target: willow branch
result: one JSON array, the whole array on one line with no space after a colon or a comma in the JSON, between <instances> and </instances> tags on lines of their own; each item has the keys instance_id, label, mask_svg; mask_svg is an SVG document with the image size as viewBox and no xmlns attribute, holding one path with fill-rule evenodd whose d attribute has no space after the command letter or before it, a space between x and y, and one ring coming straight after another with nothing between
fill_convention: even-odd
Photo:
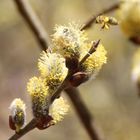
<instances>
[{"instance_id":1,"label":"willow branch","mask_svg":"<svg viewBox=\"0 0 140 140\"><path fill-rule=\"evenodd\" d=\"M78 89L72 87L70 88L65 89L65 91L70 99L71 99L71 101L80 119L82 123L85 128L85 129L89 135L91 139L92 140L102 140L102 136L100 135L98 130L96 126L94 125L93 120L94 122L93 118L90 113L88 109L84 103L81 97L80 98L80 94L78 90Z\"/></svg>"},{"instance_id":2,"label":"willow branch","mask_svg":"<svg viewBox=\"0 0 140 140\"><path fill-rule=\"evenodd\" d=\"M111 12L119 8L120 4L120 2L119 2L115 4L106 9L104 9L104 10L89 18L83 25L80 30L82 31L83 30L90 28L94 22L95 22L97 17L104 14Z\"/></svg>"},{"instance_id":3,"label":"willow branch","mask_svg":"<svg viewBox=\"0 0 140 140\"><path fill-rule=\"evenodd\" d=\"M42 50L46 51L49 45L48 43L49 43L48 35L47 34L45 30L45 29L41 23L39 19L34 12L28 1L29 0L14 0L18 9L20 13L23 17L27 23L34 34Z\"/></svg>"},{"instance_id":4,"label":"willow branch","mask_svg":"<svg viewBox=\"0 0 140 140\"><path fill-rule=\"evenodd\" d=\"M84 126L92 140L101 140L101 139L97 133L97 131L96 127L92 125L92 121L91 116L87 108L81 98L79 93L77 89L73 88L68 88L66 89L65 83L68 79L58 88L53 97L51 98L51 102L52 102L60 95L61 91L65 89L66 93L67 93L73 104ZM34 34L36 38L36 39L40 45L41 49L46 51L46 50L48 47L48 43L49 41L47 33L39 20L29 4L27 0L14 0L19 10L19 11L25 20L28 24ZM16 140L18 139L36 127L36 123L37 123L35 119L33 119L17 134L15 134L8 140ZM87 59L86 57L83 62ZM84 28L80 30L82 30L86 27L82 27Z\"/></svg>"},{"instance_id":5,"label":"willow branch","mask_svg":"<svg viewBox=\"0 0 140 140\"><path fill-rule=\"evenodd\" d=\"M27 133L32 130L36 127L36 122L37 124L36 119L32 119L22 130L21 129L19 133L16 133L10 138L7 140L17 140Z\"/></svg>"}]
</instances>

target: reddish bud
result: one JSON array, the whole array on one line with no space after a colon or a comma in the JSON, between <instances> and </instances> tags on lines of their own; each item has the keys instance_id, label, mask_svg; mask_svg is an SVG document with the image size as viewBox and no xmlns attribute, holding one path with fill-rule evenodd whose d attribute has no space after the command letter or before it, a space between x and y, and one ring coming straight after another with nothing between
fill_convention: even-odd
<instances>
[{"instance_id":1,"label":"reddish bud","mask_svg":"<svg viewBox=\"0 0 140 140\"><path fill-rule=\"evenodd\" d=\"M11 114L9 117L9 126L12 130L16 130L15 124L13 120Z\"/></svg>"},{"instance_id":2,"label":"reddish bud","mask_svg":"<svg viewBox=\"0 0 140 140\"><path fill-rule=\"evenodd\" d=\"M37 118L37 123L36 127L40 130L43 130L49 127L50 125L50 121L54 119L52 117L48 115L49 116L42 116L41 118Z\"/></svg>"},{"instance_id":3,"label":"reddish bud","mask_svg":"<svg viewBox=\"0 0 140 140\"><path fill-rule=\"evenodd\" d=\"M135 44L138 45L140 45L140 36L133 36L135 37L130 37L129 40Z\"/></svg>"},{"instance_id":4,"label":"reddish bud","mask_svg":"<svg viewBox=\"0 0 140 140\"><path fill-rule=\"evenodd\" d=\"M89 77L88 77L87 73L83 72L78 72L76 73L71 77L70 82L72 86L76 87L83 83L87 81Z\"/></svg>"}]
</instances>

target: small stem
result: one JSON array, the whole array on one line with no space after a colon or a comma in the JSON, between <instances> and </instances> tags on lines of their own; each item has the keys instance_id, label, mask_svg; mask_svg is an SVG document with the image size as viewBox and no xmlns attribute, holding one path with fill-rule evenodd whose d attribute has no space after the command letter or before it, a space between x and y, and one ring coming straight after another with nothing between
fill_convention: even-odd
<instances>
[{"instance_id":1,"label":"small stem","mask_svg":"<svg viewBox=\"0 0 140 140\"><path fill-rule=\"evenodd\" d=\"M98 42L93 42L93 43L89 51L83 58L80 62L80 65L85 62L88 57L93 53L95 52L100 42L100 40L96 41Z\"/></svg>"},{"instance_id":2,"label":"small stem","mask_svg":"<svg viewBox=\"0 0 140 140\"><path fill-rule=\"evenodd\" d=\"M36 119L32 119L22 130L21 129L19 133L15 133L13 136L8 139L9 140L17 140L24 135L35 128L36 126L36 122L37 124Z\"/></svg>"},{"instance_id":3,"label":"small stem","mask_svg":"<svg viewBox=\"0 0 140 140\"><path fill-rule=\"evenodd\" d=\"M119 8L120 4L120 2L119 2L115 4L106 9L105 9L102 11L98 13L94 16L90 17L89 21L88 19L87 22L84 23L80 30L82 31L83 30L90 28L93 23L95 22L97 17L103 14L105 14L113 11Z\"/></svg>"},{"instance_id":4,"label":"small stem","mask_svg":"<svg viewBox=\"0 0 140 140\"><path fill-rule=\"evenodd\" d=\"M65 91L70 99L82 123L85 128L91 139L92 140L101 140L103 139L101 135L100 136L99 131L95 125L94 122L93 118L90 113L88 109L84 103L81 97L80 98L80 94L78 90L79 89L77 89L73 87L65 89Z\"/></svg>"},{"instance_id":5,"label":"small stem","mask_svg":"<svg viewBox=\"0 0 140 140\"><path fill-rule=\"evenodd\" d=\"M51 102L52 104L54 100L59 97L61 93L67 86L67 84L66 83L68 82L66 82L67 78L66 77L66 81L65 79L58 89L54 92L52 97L51 98Z\"/></svg>"},{"instance_id":6,"label":"small stem","mask_svg":"<svg viewBox=\"0 0 140 140\"><path fill-rule=\"evenodd\" d=\"M29 0L14 0L18 9L20 13L23 17L27 23L34 34L37 40L40 45L41 49L45 51L47 50L50 43L49 44L49 39L47 38L49 38L45 30L45 29L36 15L33 10L28 1Z\"/></svg>"}]
</instances>

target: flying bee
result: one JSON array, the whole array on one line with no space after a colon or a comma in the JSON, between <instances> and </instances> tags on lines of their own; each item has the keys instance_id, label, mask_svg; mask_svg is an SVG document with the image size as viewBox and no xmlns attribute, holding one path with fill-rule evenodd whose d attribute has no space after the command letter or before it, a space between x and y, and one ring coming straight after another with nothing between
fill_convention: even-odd
<instances>
[{"instance_id":1,"label":"flying bee","mask_svg":"<svg viewBox=\"0 0 140 140\"><path fill-rule=\"evenodd\" d=\"M115 17L111 17L100 15L102 16L98 16L96 19L96 23L99 24L101 24L101 29L109 29L111 25L118 25L118 23L117 19L113 18Z\"/></svg>"}]
</instances>

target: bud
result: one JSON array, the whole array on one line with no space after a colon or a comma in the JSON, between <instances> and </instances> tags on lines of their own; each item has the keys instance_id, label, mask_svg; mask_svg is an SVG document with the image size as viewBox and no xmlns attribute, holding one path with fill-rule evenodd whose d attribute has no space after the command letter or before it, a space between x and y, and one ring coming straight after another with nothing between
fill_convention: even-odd
<instances>
[{"instance_id":1,"label":"bud","mask_svg":"<svg viewBox=\"0 0 140 140\"><path fill-rule=\"evenodd\" d=\"M54 119L50 122L53 124L55 124L63 120L64 117L67 113L69 109L69 105L67 104L66 100L62 99L64 98L62 97L59 98L54 100L53 104L51 105L49 111L49 115Z\"/></svg>"},{"instance_id":2,"label":"bud","mask_svg":"<svg viewBox=\"0 0 140 140\"><path fill-rule=\"evenodd\" d=\"M11 114L9 117L9 122L10 128L16 131L17 132L19 132L21 128L23 128L25 124L26 118L26 113L25 111L26 107L24 103L20 98L15 98L17 99L14 99L9 108L10 108Z\"/></svg>"},{"instance_id":3,"label":"bud","mask_svg":"<svg viewBox=\"0 0 140 140\"><path fill-rule=\"evenodd\" d=\"M72 86L77 87L81 84L87 81L88 79L89 81L89 75L87 73L83 72L76 72L76 73L72 75L69 81Z\"/></svg>"}]
</instances>

